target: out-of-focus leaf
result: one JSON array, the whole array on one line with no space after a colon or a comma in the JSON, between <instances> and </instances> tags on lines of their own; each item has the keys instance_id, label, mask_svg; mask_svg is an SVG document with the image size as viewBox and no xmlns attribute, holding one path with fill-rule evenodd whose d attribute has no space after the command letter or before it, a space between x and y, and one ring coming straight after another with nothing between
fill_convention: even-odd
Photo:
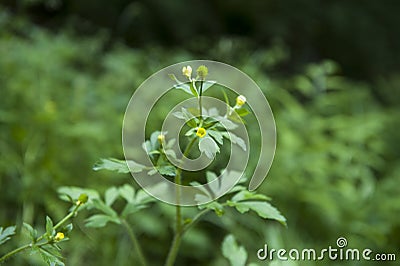
<instances>
[{"instance_id":1,"label":"out-of-focus leaf","mask_svg":"<svg viewBox=\"0 0 400 266\"><path fill-rule=\"evenodd\" d=\"M12 235L16 234L15 233L16 226L10 226L3 229L3 227L0 227L0 245L1 245L10 239Z\"/></svg>"},{"instance_id":2,"label":"out-of-focus leaf","mask_svg":"<svg viewBox=\"0 0 400 266\"><path fill-rule=\"evenodd\" d=\"M88 227L92 227L97 228L104 227L108 222L112 222L117 224L121 224L120 223L119 219L115 217L111 217L107 215L101 214L96 214L86 219L86 224L84 224Z\"/></svg>"},{"instance_id":3,"label":"out-of-focus leaf","mask_svg":"<svg viewBox=\"0 0 400 266\"><path fill-rule=\"evenodd\" d=\"M224 238L222 245L222 252L225 258L229 260L231 266L244 266L247 260L247 253L244 247L238 245L233 235L229 235Z\"/></svg>"},{"instance_id":4,"label":"out-of-focus leaf","mask_svg":"<svg viewBox=\"0 0 400 266\"><path fill-rule=\"evenodd\" d=\"M51 238L54 234L55 233L53 227L53 222L49 216L46 216L46 233L48 238Z\"/></svg>"},{"instance_id":5,"label":"out-of-focus leaf","mask_svg":"<svg viewBox=\"0 0 400 266\"><path fill-rule=\"evenodd\" d=\"M108 189L107 189L105 193L105 204L109 206L111 206L118 197L119 195L119 191L116 187L112 187Z\"/></svg>"},{"instance_id":6,"label":"out-of-focus leaf","mask_svg":"<svg viewBox=\"0 0 400 266\"><path fill-rule=\"evenodd\" d=\"M116 171L119 173L130 173L128 172L136 173L140 172L147 167L131 160L126 160L128 161L122 160L120 160L113 158L110 159L102 159L98 162L97 162L93 168L96 171L101 170L105 170Z\"/></svg>"}]
</instances>

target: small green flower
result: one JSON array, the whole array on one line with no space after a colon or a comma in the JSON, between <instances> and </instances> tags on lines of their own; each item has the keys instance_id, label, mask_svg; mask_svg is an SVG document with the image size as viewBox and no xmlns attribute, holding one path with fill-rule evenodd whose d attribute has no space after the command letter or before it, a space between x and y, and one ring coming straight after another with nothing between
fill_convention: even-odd
<instances>
[{"instance_id":1,"label":"small green flower","mask_svg":"<svg viewBox=\"0 0 400 266\"><path fill-rule=\"evenodd\" d=\"M196 72L197 72L198 77L202 80L204 80L208 74L208 68L206 66L202 65L198 67Z\"/></svg>"},{"instance_id":2,"label":"small green flower","mask_svg":"<svg viewBox=\"0 0 400 266\"><path fill-rule=\"evenodd\" d=\"M242 95L239 95L236 99L236 106L239 107L243 106L246 102L246 97Z\"/></svg>"},{"instance_id":3,"label":"small green flower","mask_svg":"<svg viewBox=\"0 0 400 266\"><path fill-rule=\"evenodd\" d=\"M192 68L189 66L185 66L187 67L183 67L182 70L182 74L188 78L190 79L191 77L192 72Z\"/></svg>"},{"instance_id":4,"label":"small green flower","mask_svg":"<svg viewBox=\"0 0 400 266\"><path fill-rule=\"evenodd\" d=\"M206 130L203 128L201 127L197 129L196 135L201 138L203 138L206 134Z\"/></svg>"},{"instance_id":5,"label":"small green flower","mask_svg":"<svg viewBox=\"0 0 400 266\"><path fill-rule=\"evenodd\" d=\"M60 241L65 238L65 237L64 233L60 232L57 232L56 236L54 238L55 241Z\"/></svg>"}]
</instances>

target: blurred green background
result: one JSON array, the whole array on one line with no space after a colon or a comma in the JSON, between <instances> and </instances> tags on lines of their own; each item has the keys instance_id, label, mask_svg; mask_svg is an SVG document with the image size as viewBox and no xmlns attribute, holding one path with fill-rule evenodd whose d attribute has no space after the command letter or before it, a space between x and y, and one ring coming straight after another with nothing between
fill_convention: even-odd
<instances>
[{"instance_id":1,"label":"blurred green background","mask_svg":"<svg viewBox=\"0 0 400 266\"><path fill-rule=\"evenodd\" d=\"M73 185L104 191L107 187L135 182L127 175L92 171L93 164L101 157L123 158L121 142L121 127L124 110L134 90L150 75L168 65L186 60L205 59L222 61L242 70L258 83L270 102L277 124L277 145L276 156L269 174L260 191L272 197L272 202L288 220L288 228L250 215L239 215L233 211L220 219L210 215L186 236L178 261L179 265L228 265L220 251L220 242L231 231L247 250L251 261L264 265L269 263L257 261L256 253L266 242L272 248L314 248L318 250L336 245L337 237L346 237L351 248L371 248L374 252L393 253L400 259L400 43L400 1L294 0L201 1L61 0L3 0L0 5L0 225L5 226L27 222L43 228L46 213L57 220L63 216L68 206L59 200L56 191L59 186ZM71 240L63 245L67 265L135 265L130 243L124 231L113 224L102 230L84 228L84 214L77 217ZM168 249L173 218L170 206L160 204L137 215L130 220L153 265L160 265ZM359 262L330 261L308 262L274 262L268 265L360 265ZM37 259L26 254L8 262L12 265L41 265ZM11 244L0 249L3 255L13 245L24 243L23 237L17 237ZM398 265L394 262L370 262L371 265Z\"/></svg>"}]
</instances>

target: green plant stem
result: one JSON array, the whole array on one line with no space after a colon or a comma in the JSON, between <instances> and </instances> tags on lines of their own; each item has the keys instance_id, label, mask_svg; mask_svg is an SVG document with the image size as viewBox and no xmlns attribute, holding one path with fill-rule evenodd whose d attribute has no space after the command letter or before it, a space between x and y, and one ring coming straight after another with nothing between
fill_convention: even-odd
<instances>
[{"instance_id":1,"label":"green plant stem","mask_svg":"<svg viewBox=\"0 0 400 266\"><path fill-rule=\"evenodd\" d=\"M26 250L27 249L32 247L32 244L27 244L25 245L13 250L6 254L2 257L0 259L0 264L1 264L9 258L18 253Z\"/></svg>"},{"instance_id":2,"label":"green plant stem","mask_svg":"<svg viewBox=\"0 0 400 266\"><path fill-rule=\"evenodd\" d=\"M182 170L181 167L178 167L176 173L175 179L175 183L178 185L176 191L176 217L175 234L167 257L166 264L164 265L171 266L174 264L180 246L182 234L183 233L182 218L180 202L180 186L182 182L181 177ZM190 151L197 139L197 137L193 137L191 141L190 141L183 154L183 157L187 157Z\"/></svg>"},{"instance_id":3,"label":"green plant stem","mask_svg":"<svg viewBox=\"0 0 400 266\"><path fill-rule=\"evenodd\" d=\"M15 249L9 252L0 258L0 264L2 263L9 258L16 254L26 250L33 247L34 243L30 243ZM55 231L56 230L64 224L64 223L75 215L79 208L82 204L80 204L75 206L74 210L67 215L58 223L53 227ZM47 233L45 233L38 238L37 238L35 242L39 242L40 241L47 236ZM48 244L52 241L49 241L35 245L38 247L40 247Z\"/></svg>"},{"instance_id":4,"label":"green plant stem","mask_svg":"<svg viewBox=\"0 0 400 266\"><path fill-rule=\"evenodd\" d=\"M200 86L199 101L199 112L201 122L203 120L202 115L202 98L203 82L205 81L201 80L200 82Z\"/></svg>"},{"instance_id":5,"label":"green plant stem","mask_svg":"<svg viewBox=\"0 0 400 266\"><path fill-rule=\"evenodd\" d=\"M147 264L146 260L140 245L138 239L137 239L135 234L129 224L125 219L120 219L120 220L122 224L126 229L133 244L135 251L137 254L139 261L141 265L146 266Z\"/></svg>"}]
</instances>

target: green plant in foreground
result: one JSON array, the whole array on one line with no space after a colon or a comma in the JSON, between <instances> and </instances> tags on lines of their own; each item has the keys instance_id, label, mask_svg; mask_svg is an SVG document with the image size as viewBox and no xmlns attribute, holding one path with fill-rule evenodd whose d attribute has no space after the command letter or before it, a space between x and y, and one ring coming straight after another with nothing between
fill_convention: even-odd
<instances>
[{"instance_id":1,"label":"green plant in foreground","mask_svg":"<svg viewBox=\"0 0 400 266\"><path fill-rule=\"evenodd\" d=\"M234 106L230 108L228 98L224 92L227 108L225 116L219 115L216 108L204 109L201 101L203 93L217 82L205 80L208 73L207 67L201 65L197 70L197 77L192 79L192 69L189 65L182 69L182 74L187 78L189 82L181 82L172 74L171 78L177 81L175 88L181 90L198 99L198 109L183 108L173 114L178 118L184 120L189 129L185 134L188 141L182 156L189 156L196 143L199 151L213 160L226 139L233 144L237 145L245 151L247 147L243 139L228 131L236 128L238 123L244 123L243 117L250 112L244 108L246 101L245 96L239 95ZM217 200L212 201L206 204L199 204L197 214L192 217L184 217L181 206L175 205L175 224L174 236L165 262L167 266L174 265L180 248L181 241L186 232L198 222L206 213L213 212L219 217L223 216L227 207L235 208L240 214L253 210L260 218L277 220L286 226L286 220L275 207L270 204L268 196L252 191L248 191L244 185L247 179L243 176L236 185L224 196ZM126 229L132 242L137 258L141 265L147 265L145 257L139 242L132 228L128 222L128 217L149 206L156 201L142 190L136 190L129 185L125 185L121 187L112 187L105 191L104 200L98 194L93 196L88 208L98 211L86 220L86 227L104 227L108 222L122 225ZM183 184L183 170L169 161L166 154L176 158L175 152L170 148L176 143L176 139L167 140L166 132L155 131L151 134L150 139L145 141L142 146L152 161L153 166L146 166L130 160L103 159L95 165L94 170L106 169L123 173L147 171L149 175L158 173L167 178L172 178L176 184ZM238 247L233 236L228 234L223 243L222 250L225 257L233 250L239 258L234 260L236 265L245 265L247 254L243 247ZM205 197L210 198L217 193L221 188L217 185L204 189L203 194L196 195L200 201ZM117 198L122 198L126 202L121 211L117 211L112 207ZM76 193L81 188L71 187L62 187L60 192L68 194ZM206 179L208 183L219 177L216 173L207 170ZM241 174L234 171L221 171L224 178L234 177ZM199 181L191 181L190 185L196 186L200 185ZM175 195L179 200L179 188Z\"/></svg>"},{"instance_id":2,"label":"green plant in foreground","mask_svg":"<svg viewBox=\"0 0 400 266\"><path fill-rule=\"evenodd\" d=\"M85 194L81 194L75 202L72 198L68 196L69 199L73 204L70 212L55 225L50 217L46 215L46 232L39 236L37 230L27 223L23 223L23 227L29 232L31 243L24 245L13 250L4 255L0 259L0 265L15 255L19 253L30 249L34 252L31 254L39 253L44 262L50 265L65 265L62 261L63 258L60 252L61 248L58 244L68 240L68 235L73 228L72 223L65 225L67 221L76 216L79 210L88 200L88 196ZM4 229L0 226L0 245L4 244L7 241L15 234L16 226L10 226Z\"/></svg>"}]
</instances>

